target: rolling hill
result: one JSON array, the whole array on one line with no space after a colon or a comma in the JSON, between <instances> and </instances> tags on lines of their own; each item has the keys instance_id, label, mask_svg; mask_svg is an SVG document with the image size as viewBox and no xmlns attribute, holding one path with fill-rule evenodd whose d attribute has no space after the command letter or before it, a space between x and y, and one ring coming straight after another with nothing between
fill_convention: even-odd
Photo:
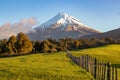
<instances>
[{"instance_id":1,"label":"rolling hill","mask_svg":"<svg viewBox=\"0 0 120 80\"><path fill-rule=\"evenodd\" d=\"M94 37L99 38L110 37L114 39L120 40L120 28L118 29L113 30L103 33L96 34L84 36L81 38L96 38Z\"/></svg>"},{"instance_id":2,"label":"rolling hill","mask_svg":"<svg viewBox=\"0 0 120 80\"><path fill-rule=\"evenodd\" d=\"M118 80L120 80L120 45L114 44L110 45L108 45L100 47L87 49L81 50L69 51L75 56L87 55L87 54L91 56L96 58L101 61L106 63L110 62L108 63L114 64L112 65L118 68Z\"/></svg>"}]
</instances>

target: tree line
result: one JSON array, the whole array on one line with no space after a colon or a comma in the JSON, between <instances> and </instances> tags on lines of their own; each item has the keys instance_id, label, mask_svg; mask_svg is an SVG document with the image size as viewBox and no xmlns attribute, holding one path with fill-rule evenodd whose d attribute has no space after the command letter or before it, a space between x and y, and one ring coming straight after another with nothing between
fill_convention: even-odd
<instances>
[{"instance_id":1,"label":"tree line","mask_svg":"<svg viewBox=\"0 0 120 80\"><path fill-rule=\"evenodd\" d=\"M8 39L6 39L0 40L0 57L9 56L17 55L21 55L33 53L46 53L44 52L52 53L54 52L65 51L67 48L68 50L83 49L97 47L110 44L120 44L120 40L115 40L111 38L100 38L84 39L78 39L66 38L68 37L61 39L56 40L54 39L48 38L47 40L41 41L40 40L36 41L30 41L30 40L27 36L27 35L21 32L17 34L17 36L12 35L14 36L12 36Z\"/></svg>"},{"instance_id":2,"label":"tree line","mask_svg":"<svg viewBox=\"0 0 120 80\"><path fill-rule=\"evenodd\" d=\"M16 35L18 36L14 36L14 35L9 38L8 40L6 39L0 40L0 54L1 58L3 56L9 56L16 55L27 54L32 52L33 46L30 40L29 39L24 33L21 32Z\"/></svg>"}]
</instances>

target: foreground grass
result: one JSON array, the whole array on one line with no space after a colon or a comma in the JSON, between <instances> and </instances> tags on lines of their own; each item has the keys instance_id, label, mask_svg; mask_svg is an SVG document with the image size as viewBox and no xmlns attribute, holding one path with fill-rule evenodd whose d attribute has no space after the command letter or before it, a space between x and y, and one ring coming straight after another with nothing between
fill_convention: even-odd
<instances>
[{"instance_id":1,"label":"foreground grass","mask_svg":"<svg viewBox=\"0 0 120 80\"><path fill-rule=\"evenodd\" d=\"M68 58L67 58L65 53L61 53L49 54L45 53L47 54L34 54L23 56L14 57L4 58L0 58L0 80L92 80L92 77L84 70L76 65Z\"/></svg>"},{"instance_id":2,"label":"foreground grass","mask_svg":"<svg viewBox=\"0 0 120 80\"><path fill-rule=\"evenodd\" d=\"M118 70L119 78L118 80L120 79L120 50L120 45L117 45L113 44L115 45L109 45L101 47L95 48L86 49L82 50L71 51L72 54L76 56L85 55L87 54L93 57L95 57L99 60L106 63L110 62L111 64L115 64L112 66L114 66L118 68L119 68Z\"/></svg>"}]
</instances>

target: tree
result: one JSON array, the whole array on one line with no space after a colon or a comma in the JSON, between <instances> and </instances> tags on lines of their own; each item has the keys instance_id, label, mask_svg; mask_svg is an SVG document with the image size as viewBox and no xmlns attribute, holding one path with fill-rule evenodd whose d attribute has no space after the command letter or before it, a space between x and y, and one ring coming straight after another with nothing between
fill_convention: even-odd
<instances>
[{"instance_id":1,"label":"tree","mask_svg":"<svg viewBox=\"0 0 120 80\"><path fill-rule=\"evenodd\" d=\"M14 52L12 48L12 44L9 42L7 42L5 46L5 53L12 54L14 54Z\"/></svg>"},{"instance_id":2,"label":"tree","mask_svg":"<svg viewBox=\"0 0 120 80\"><path fill-rule=\"evenodd\" d=\"M106 44L110 44L113 43L113 39L111 38L105 38L105 40Z\"/></svg>"},{"instance_id":3,"label":"tree","mask_svg":"<svg viewBox=\"0 0 120 80\"><path fill-rule=\"evenodd\" d=\"M7 46L6 47L8 48L8 52L12 54L17 53L17 51L15 45L17 40L15 36L14 35L10 37L8 41L8 44L6 44Z\"/></svg>"},{"instance_id":4,"label":"tree","mask_svg":"<svg viewBox=\"0 0 120 80\"><path fill-rule=\"evenodd\" d=\"M44 52L48 52L50 49L46 42L47 41L43 41L41 44L41 51Z\"/></svg>"},{"instance_id":5,"label":"tree","mask_svg":"<svg viewBox=\"0 0 120 80\"><path fill-rule=\"evenodd\" d=\"M2 54L6 52L6 47L7 39L4 39L0 41L1 54Z\"/></svg>"},{"instance_id":6,"label":"tree","mask_svg":"<svg viewBox=\"0 0 120 80\"><path fill-rule=\"evenodd\" d=\"M24 33L20 32L19 34L18 32L16 45L17 51L19 54L24 54L31 53L33 48L33 47L32 43L29 39Z\"/></svg>"},{"instance_id":7,"label":"tree","mask_svg":"<svg viewBox=\"0 0 120 80\"><path fill-rule=\"evenodd\" d=\"M40 52L41 51L41 47L40 43L41 45L40 41L36 41L34 44L35 52Z\"/></svg>"},{"instance_id":8,"label":"tree","mask_svg":"<svg viewBox=\"0 0 120 80\"><path fill-rule=\"evenodd\" d=\"M83 45L82 41L80 39L79 41L79 49L81 49Z\"/></svg>"},{"instance_id":9,"label":"tree","mask_svg":"<svg viewBox=\"0 0 120 80\"><path fill-rule=\"evenodd\" d=\"M75 49L78 49L79 47L79 41L77 40L74 41Z\"/></svg>"}]
</instances>

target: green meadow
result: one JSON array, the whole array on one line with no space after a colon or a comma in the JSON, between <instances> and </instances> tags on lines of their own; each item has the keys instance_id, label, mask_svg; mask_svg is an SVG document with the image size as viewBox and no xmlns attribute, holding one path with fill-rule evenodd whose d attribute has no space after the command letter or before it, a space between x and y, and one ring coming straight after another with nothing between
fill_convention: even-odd
<instances>
[{"instance_id":1,"label":"green meadow","mask_svg":"<svg viewBox=\"0 0 120 80\"><path fill-rule=\"evenodd\" d=\"M83 69L75 64L66 56L65 52L58 52L60 53L55 53L51 54L47 53L43 53L33 54L21 56L12 57L0 58L0 80L93 80L93 77ZM109 62L115 65L112 65L118 68L118 80L120 79L120 45L115 45L115 44L113 45L109 45L101 47L85 49L84 50L80 50L70 51L74 56L78 56L78 57L82 55L86 55L87 54L93 57L95 57L101 61L106 63Z\"/></svg>"},{"instance_id":2,"label":"green meadow","mask_svg":"<svg viewBox=\"0 0 120 80\"><path fill-rule=\"evenodd\" d=\"M99 60L105 63L109 63L108 62L112 64L114 66L118 68L118 77L119 79L118 80L120 79L120 45L112 44L114 45L107 45L102 47L92 48L81 50L70 51L74 56L78 56L78 57L82 55L87 55L87 54L98 59Z\"/></svg>"},{"instance_id":3,"label":"green meadow","mask_svg":"<svg viewBox=\"0 0 120 80\"><path fill-rule=\"evenodd\" d=\"M75 64L66 56L65 52L61 52L57 53L51 54L46 53L42 54L43 53L39 54L33 54L21 56L11 57L4 58L0 58L0 80L93 80L93 79L86 71Z\"/></svg>"}]
</instances>

